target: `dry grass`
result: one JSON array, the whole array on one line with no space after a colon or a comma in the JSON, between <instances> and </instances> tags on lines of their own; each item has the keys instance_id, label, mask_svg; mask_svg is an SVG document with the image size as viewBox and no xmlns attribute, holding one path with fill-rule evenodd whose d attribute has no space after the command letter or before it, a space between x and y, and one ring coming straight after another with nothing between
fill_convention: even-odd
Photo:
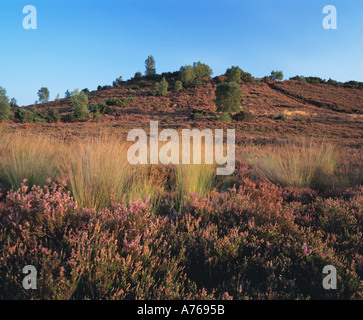
<instances>
[{"instance_id":1,"label":"dry grass","mask_svg":"<svg viewBox=\"0 0 363 320\"><path fill-rule=\"evenodd\" d=\"M321 187L331 179L336 165L339 153L337 148L334 144L321 142L302 140L300 143L296 142L287 143L281 146L256 148L245 155L245 159L251 163L257 173L262 177L274 183L285 186L304 187Z\"/></svg>"},{"instance_id":2,"label":"dry grass","mask_svg":"<svg viewBox=\"0 0 363 320\"><path fill-rule=\"evenodd\" d=\"M47 179L55 179L59 173L57 169L58 155L62 147L56 140L45 136L15 133L14 134L2 135L0 139L0 178L3 185L8 188L19 188L23 180L28 179L27 184L31 186L36 185L42 186L46 184Z\"/></svg>"}]
</instances>

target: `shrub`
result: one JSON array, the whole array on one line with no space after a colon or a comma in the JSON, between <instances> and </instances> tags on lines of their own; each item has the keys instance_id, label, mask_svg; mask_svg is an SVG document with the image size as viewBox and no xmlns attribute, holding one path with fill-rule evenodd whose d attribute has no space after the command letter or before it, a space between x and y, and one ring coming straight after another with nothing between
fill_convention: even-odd
<instances>
[{"instance_id":1,"label":"shrub","mask_svg":"<svg viewBox=\"0 0 363 320\"><path fill-rule=\"evenodd\" d=\"M198 79L206 77L210 77L213 73L212 69L207 65L203 63L199 62L194 62L193 64L193 68L194 70L196 79Z\"/></svg>"},{"instance_id":2,"label":"shrub","mask_svg":"<svg viewBox=\"0 0 363 320\"><path fill-rule=\"evenodd\" d=\"M270 77L273 80L281 80L283 79L283 75L282 71L272 71Z\"/></svg>"},{"instance_id":3,"label":"shrub","mask_svg":"<svg viewBox=\"0 0 363 320\"><path fill-rule=\"evenodd\" d=\"M228 112L236 112L241 109L241 105L242 91L236 83L233 82L229 83L222 83L217 86L216 93L216 99L217 111Z\"/></svg>"},{"instance_id":4,"label":"shrub","mask_svg":"<svg viewBox=\"0 0 363 320\"><path fill-rule=\"evenodd\" d=\"M185 86L188 88L197 88L203 85L203 82L200 80L195 80L193 81L185 84Z\"/></svg>"},{"instance_id":5,"label":"shrub","mask_svg":"<svg viewBox=\"0 0 363 320\"><path fill-rule=\"evenodd\" d=\"M57 110L52 109L48 108L46 118L45 118L48 123L58 123L60 120L60 116Z\"/></svg>"},{"instance_id":6,"label":"shrub","mask_svg":"<svg viewBox=\"0 0 363 320\"><path fill-rule=\"evenodd\" d=\"M113 87L120 87L123 83L122 76L119 77L115 79L117 80L113 81Z\"/></svg>"},{"instance_id":7,"label":"shrub","mask_svg":"<svg viewBox=\"0 0 363 320\"><path fill-rule=\"evenodd\" d=\"M107 99L106 104L109 106L118 106L122 108L125 108L131 105L132 101L133 103L135 99L134 97L126 97L121 99L114 97Z\"/></svg>"},{"instance_id":8,"label":"shrub","mask_svg":"<svg viewBox=\"0 0 363 320\"><path fill-rule=\"evenodd\" d=\"M134 76L134 80L141 80L142 78L142 73L140 72L136 72Z\"/></svg>"},{"instance_id":9,"label":"shrub","mask_svg":"<svg viewBox=\"0 0 363 320\"><path fill-rule=\"evenodd\" d=\"M164 96L166 96L168 93L168 83L165 78L164 76L161 81L156 83L155 86L155 88L157 95Z\"/></svg>"},{"instance_id":10,"label":"shrub","mask_svg":"<svg viewBox=\"0 0 363 320\"><path fill-rule=\"evenodd\" d=\"M241 80L245 82L252 82L253 80L253 78L251 74L242 70L241 73Z\"/></svg>"},{"instance_id":11,"label":"shrub","mask_svg":"<svg viewBox=\"0 0 363 320\"><path fill-rule=\"evenodd\" d=\"M180 82L179 80L175 82L174 90L175 89L177 91L179 91L183 89L183 85L181 81Z\"/></svg>"},{"instance_id":12,"label":"shrub","mask_svg":"<svg viewBox=\"0 0 363 320\"><path fill-rule=\"evenodd\" d=\"M156 74L155 61L154 57L151 54L145 61L145 74L148 76L152 76Z\"/></svg>"},{"instance_id":13,"label":"shrub","mask_svg":"<svg viewBox=\"0 0 363 320\"><path fill-rule=\"evenodd\" d=\"M53 123L58 123L60 120L60 116L57 110L52 109L49 107L45 108L47 109L43 109L37 110L38 109L30 110L22 108L18 108L15 113L14 117L20 121L22 123L34 123L39 122L46 123L44 122Z\"/></svg>"},{"instance_id":14,"label":"shrub","mask_svg":"<svg viewBox=\"0 0 363 320\"><path fill-rule=\"evenodd\" d=\"M223 112L220 117L219 120L224 123L228 123L232 121L232 118L229 112Z\"/></svg>"},{"instance_id":15,"label":"shrub","mask_svg":"<svg viewBox=\"0 0 363 320\"><path fill-rule=\"evenodd\" d=\"M243 121L247 122L252 120L254 117L253 113L250 113L252 112L245 110L243 110L237 113L232 116L232 119L236 121Z\"/></svg>"},{"instance_id":16,"label":"shrub","mask_svg":"<svg viewBox=\"0 0 363 320\"><path fill-rule=\"evenodd\" d=\"M39 102L41 103L45 103L49 101L49 96L50 94L48 88L44 87L42 87L38 92Z\"/></svg>"},{"instance_id":17,"label":"shrub","mask_svg":"<svg viewBox=\"0 0 363 320\"><path fill-rule=\"evenodd\" d=\"M89 108L89 111L93 113L106 114L110 113L111 109L107 104L102 102L103 103L94 104L90 104L88 108Z\"/></svg>"},{"instance_id":18,"label":"shrub","mask_svg":"<svg viewBox=\"0 0 363 320\"><path fill-rule=\"evenodd\" d=\"M76 89L76 90L72 92L70 99L71 107L69 115L69 119L72 121L87 121L89 117L88 100L88 96L83 92L79 93L78 89Z\"/></svg>"},{"instance_id":19,"label":"shrub","mask_svg":"<svg viewBox=\"0 0 363 320\"><path fill-rule=\"evenodd\" d=\"M70 98L71 96L71 94L68 89L65 93L65 98Z\"/></svg>"},{"instance_id":20,"label":"shrub","mask_svg":"<svg viewBox=\"0 0 363 320\"><path fill-rule=\"evenodd\" d=\"M14 98L12 98L10 102L10 107L18 107L17 100Z\"/></svg>"},{"instance_id":21,"label":"shrub","mask_svg":"<svg viewBox=\"0 0 363 320\"><path fill-rule=\"evenodd\" d=\"M182 66L180 69L180 80L183 82L181 83L187 84L193 81L196 77L195 71L193 67L189 65L185 65L187 66Z\"/></svg>"},{"instance_id":22,"label":"shrub","mask_svg":"<svg viewBox=\"0 0 363 320\"><path fill-rule=\"evenodd\" d=\"M84 93L88 96L89 96L90 92L88 88L85 88L80 91Z\"/></svg>"},{"instance_id":23,"label":"shrub","mask_svg":"<svg viewBox=\"0 0 363 320\"><path fill-rule=\"evenodd\" d=\"M4 88L0 87L0 122L9 118L10 111L10 107L9 100L6 94L6 90Z\"/></svg>"},{"instance_id":24,"label":"shrub","mask_svg":"<svg viewBox=\"0 0 363 320\"><path fill-rule=\"evenodd\" d=\"M205 110L193 109L191 115L190 113L190 118L194 120L195 119L201 119L209 115L208 111Z\"/></svg>"},{"instance_id":25,"label":"shrub","mask_svg":"<svg viewBox=\"0 0 363 320\"><path fill-rule=\"evenodd\" d=\"M283 80L283 72L281 71L272 71L270 77L273 80Z\"/></svg>"},{"instance_id":26,"label":"shrub","mask_svg":"<svg viewBox=\"0 0 363 320\"><path fill-rule=\"evenodd\" d=\"M281 114L275 115L271 115L268 117L274 120L280 120L284 121L288 119L287 115L286 115L282 113Z\"/></svg>"},{"instance_id":27,"label":"shrub","mask_svg":"<svg viewBox=\"0 0 363 320\"><path fill-rule=\"evenodd\" d=\"M237 66L232 66L232 67L227 69L225 75L227 77L227 81L229 82L233 82L237 83L241 82L242 72L242 70Z\"/></svg>"},{"instance_id":28,"label":"shrub","mask_svg":"<svg viewBox=\"0 0 363 320\"><path fill-rule=\"evenodd\" d=\"M18 108L15 113L14 117L20 121L22 123L33 123L34 121L34 113L30 110L29 110L22 108Z\"/></svg>"}]
</instances>

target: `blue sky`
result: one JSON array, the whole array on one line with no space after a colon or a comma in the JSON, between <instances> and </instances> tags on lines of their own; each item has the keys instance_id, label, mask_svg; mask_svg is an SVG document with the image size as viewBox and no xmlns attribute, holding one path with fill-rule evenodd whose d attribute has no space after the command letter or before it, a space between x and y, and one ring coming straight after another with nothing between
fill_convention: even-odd
<instances>
[{"instance_id":1,"label":"blue sky","mask_svg":"<svg viewBox=\"0 0 363 320\"><path fill-rule=\"evenodd\" d=\"M297 75L316 76L344 81L352 80L363 81L363 0L164 0L51 0L0 0L0 86L6 88L9 98L15 97L20 105L31 104L38 99L37 92L43 85L49 88L53 100L59 92L62 98L66 90L89 88L94 91L98 85L110 84L118 76L128 79L138 71L144 72L144 61L150 53L154 56L158 73L179 70L180 66L198 61L204 62L212 67L215 75L223 74L229 66L236 65L258 77L269 75L272 70L282 70L286 78ZM324 15L322 11L325 5L336 5L338 16L338 30L325 30L322 25ZM22 12L25 5L33 5L37 8L38 30L25 30L21 24L25 16Z\"/></svg>"}]
</instances>

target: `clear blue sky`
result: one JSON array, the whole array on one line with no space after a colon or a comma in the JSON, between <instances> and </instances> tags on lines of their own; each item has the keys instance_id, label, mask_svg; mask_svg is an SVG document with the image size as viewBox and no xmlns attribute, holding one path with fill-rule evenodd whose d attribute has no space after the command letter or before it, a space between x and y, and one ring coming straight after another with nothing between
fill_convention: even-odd
<instances>
[{"instance_id":1,"label":"clear blue sky","mask_svg":"<svg viewBox=\"0 0 363 320\"><path fill-rule=\"evenodd\" d=\"M63 97L66 90L75 88L95 90L98 85L110 84L118 76L128 79L138 71L144 72L144 62L149 53L155 57L157 72L176 71L183 65L199 61L209 64L217 75L224 73L229 66L236 65L258 77L269 75L272 70L282 70L286 78L297 75L317 76L343 81L354 80L363 81L363 0L101 0L0 0L0 86L6 88L9 98L15 97L20 105L31 104L38 99L37 92L43 85L49 88L53 100L58 93ZM24 5L34 5L38 12L38 30L26 30L21 26L24 16L22 12ZM338 13L338 29L326 31L322 26L324 16L322 12L325 5L335 5Z\"/></svg>"}]
</instances>

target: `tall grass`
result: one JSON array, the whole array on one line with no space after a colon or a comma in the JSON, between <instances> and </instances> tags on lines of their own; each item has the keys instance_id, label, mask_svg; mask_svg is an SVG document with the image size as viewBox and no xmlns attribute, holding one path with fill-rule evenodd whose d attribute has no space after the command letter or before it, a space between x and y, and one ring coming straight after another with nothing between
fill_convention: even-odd
<instances>
[{"instance_id":1,"label":"tall grass","mask_svg":"<svg viewBox=\"0 0 363 320\"><path fill-rule=\"evenodd\" d=\"M61 148L55 139L44 136L15 133L16 134L2 135L0 138L0 178L2 185L8 188L19 188L23 180L26 179L29 186L36 185L45 186L47 179L54 179L58 176L57 163L58 159L57 155Z\"/></svg>"},{"instance_id":2,"label":"tall grass","mask_svg":"<svg viewBox=\"0 0 363 320\"><path fill-rule=\"evenodd\" d=\"M321 142L303 140L300 142L290 142L278 147L272 147L255 150L253 154L247 155L247 159L252 165L257 173L262 177L272 182L283 186L306 187L324 187L333 180L333 173L337 163L339 153L337 148L334 144Z\"/></svg>"}]
</instances>

